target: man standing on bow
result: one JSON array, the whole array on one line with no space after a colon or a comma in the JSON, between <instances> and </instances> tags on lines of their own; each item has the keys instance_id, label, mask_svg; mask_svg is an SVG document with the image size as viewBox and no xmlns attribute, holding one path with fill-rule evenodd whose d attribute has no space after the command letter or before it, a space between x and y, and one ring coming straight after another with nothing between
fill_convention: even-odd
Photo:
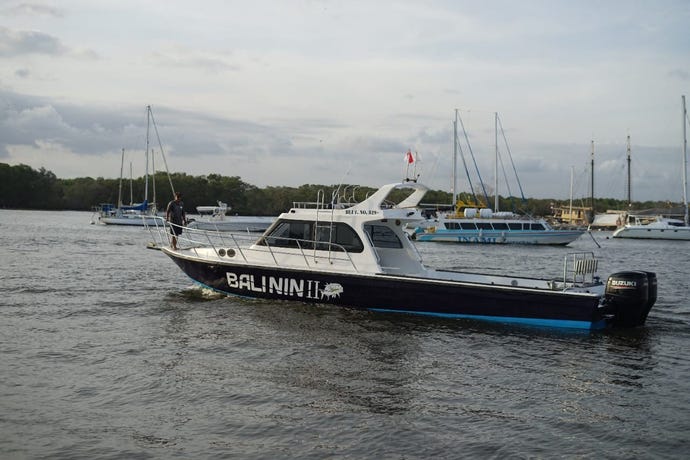
<instances>
[{"instance_id":1,"label":"man standing on bow","mask_svg":"<svg viewBox=\"0 0 690 460\"><path fill-rule=\"evenodd\" d=\"M182 227L186 220L182 199L182 192L175 192L175 199L168 203L166 211L166 219L170 225L172 237L171 240L171 246L173 250L177 250L177 238L182 232Z\"/></svg>"}]
</instances>

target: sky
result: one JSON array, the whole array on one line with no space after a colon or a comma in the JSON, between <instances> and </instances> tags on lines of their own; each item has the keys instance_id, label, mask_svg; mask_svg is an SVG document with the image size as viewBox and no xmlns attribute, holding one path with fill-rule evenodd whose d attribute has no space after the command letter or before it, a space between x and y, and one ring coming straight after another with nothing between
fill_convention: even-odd
<instances>
[{"instance_id":1,"label":"sky","mask_svg":"<svg viewBox=\"0 0 690 460\"><path fill-rule=\"evenodd\" d=\"M0 162L48 169L59 177L120 177L123 150L126 175L143 176L146 166L147 106L151 106L157 132L148 135L156 170L164 170L161 149L171 173L232 175L258 187L346 183L375 187L414 174L431 189L451 191L453 184L453 123L456 109L462 123L457 173L458 192L478 186L477 169L490 194L495 187L496 142L495 113L501 121L498 188L501 195L564 199L589 197L592 144L594 149L594 192L597 197L627 199L627 139L630 135L632 200L683 200L681 95L690 95L690 4L687 0L627 1L469 1L201 0L197 1L69 0L0 1ZM405 152L417 152L417 162L407 171ZM462 158L471 174L468 181Z\"/></svg>"}]
</instances>

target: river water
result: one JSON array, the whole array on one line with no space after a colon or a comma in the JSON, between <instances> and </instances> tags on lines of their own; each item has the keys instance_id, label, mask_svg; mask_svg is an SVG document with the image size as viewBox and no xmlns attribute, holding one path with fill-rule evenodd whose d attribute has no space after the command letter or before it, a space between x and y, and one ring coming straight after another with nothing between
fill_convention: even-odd
<instances>
[{"instance_id":1,"label":"river water","mask_svg":"<svg viewBox=\"0 0 690 460\"><path fill-rule=\"evenodd\" d=\"M660 296L644 328L628 331L578 332L371 313L329 306L230 298L212 294L195 286L162 252L144 249L149 236L145 229L91 225L89 212L37 212L0 210L0 458L102 459L197 458L356 458L687 458L690 447L690 242L613 240L608 233L587 234L567 248L515 247L417 243L428 265L474 271L559 276L564 256L571 250L593 251L599 258L602 274L632 268L657 272Z\"/></svg>"}]
</instances>

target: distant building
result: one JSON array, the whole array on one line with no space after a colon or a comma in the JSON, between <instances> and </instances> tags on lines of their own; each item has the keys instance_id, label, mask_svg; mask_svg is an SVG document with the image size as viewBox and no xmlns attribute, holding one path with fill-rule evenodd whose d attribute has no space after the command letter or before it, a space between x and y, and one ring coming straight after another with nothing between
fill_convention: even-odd
<instances>
[{"instance_id":1,"label":"distant building","mask_svg":"<svg viewBox=\"0 0 690 460\"><path fill-rule=\"evenodd\" d=\"M581 206L552 206L552 220L557 224L569 226L580 227L587 226L589 223L589 216L591 216L591 207Z\"/></svg>"}]
</instances>

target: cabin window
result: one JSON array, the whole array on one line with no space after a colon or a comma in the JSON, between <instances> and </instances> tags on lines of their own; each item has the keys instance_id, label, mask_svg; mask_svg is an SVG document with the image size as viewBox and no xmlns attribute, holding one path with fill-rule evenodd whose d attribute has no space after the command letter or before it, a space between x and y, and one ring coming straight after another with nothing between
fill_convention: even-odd
<instances>
[{"instance_id":1,"label":"cabin window","mask_svg":"<svg viewBox=\"0 0 690 460\"><path fill-rule=\"evenodd\" d=\"M545 230L543 224L539 223L531 223L530 225L530 229L532 230L541 231Z\"/></svg>"},{"instance_id":2,"label":"cabin window","mask_svg":"<svg viewBox=\"0 0 690 460\"><path fill-rule=\"evenodd\" d=\"M281 221L276 225L270 234L258 241L258 245L269 245L273 247L299 247L303 249L313 249L322 250L341 251L343 247L347 252L363 252L363 245L361 240L352 228L345 223L335 222L320 223L316 224L312 221Z\"/></svg>"},{"instance_id":3,"label":"cabin window","mask_svg":"<svg viewBox=\"0 0 690 460\"><path fill-rule=\"evenodd\" d=\"M487 222L478 222L477 224L477 228L479 228L481 230L492 230L493 228L491 223Z\"/></svg>"},{"instance_id":4,"label":"cabin window","mask_svg":"<svg viewBox=\"0 0 690 460\"><path fill-rule=\"evenodd\" d=\"M508 224L507 224L503 222L497 222L493 223L494 230L507 230L509 229Z\"/></svg>"},{"instance_id":5,"label":"cabin window","mask_svg":"<svg viewBox=\"0 0 690 460\"><path fill-rule=\"evenodd\" d=\"M393 230L386 226L380 225L365 225L364 229L370 238L374 247L383 248L402 248L402 243Z\"/></svg>"},{"instance_id":6,"label":"cabin window","mask_svg":"<svg viewBox=\"0 0 690 460\"><path fill-rule=\"evenodd\" d=\"M300 246L304 247L304 240L309 239L308 222L292 221L284 221L276 225L270 235L260 241L259 244L266 245L281 247L296 247Z\"/></svg>"},{"instance_id":7,"label":"cabin window","mask_svg":"<svg viewBox=\"0 0 690 460\"><path fill-rule=\"evenodd\" d=\"M510 230L522 230L522 223L508 223L508 226Z\"/></svg>"},{"instance_id":8,"label":"cabin window","mask_svg":"<svg viewBox=\"0 0 690 460\"><path fill-rule=\"evenodd\" d=\"M461 222L461 228L464 230L475 230L477 229L475 223L471 222Z\"/></svg>"},{"instance_id":9,"label":"cabin window","mask_svg":"<svg viewBox=\"0 0 690 460\"><path fill-rule=\"evenodd\" d=\"M446 228L447 229L452 230L456 230L460 228L460 225L456 222L445 222L444 224Z\"/></svg>"},{"instance_id":10,"label":"cabin window","mask_svg":"<svg viewBox=\"0 0 690 460\"><path fill-rule=\"evenodd\" d=\"M316 228L316 233L317 249L322 250L329 250L329 241L336 244L338 246L331 246L331 250L335 250L340 251L342 246L348 252L363 252L363 245L360 239L353 229L347 224L338 222L319 223Z\"/></svg>"}]
</instances>

